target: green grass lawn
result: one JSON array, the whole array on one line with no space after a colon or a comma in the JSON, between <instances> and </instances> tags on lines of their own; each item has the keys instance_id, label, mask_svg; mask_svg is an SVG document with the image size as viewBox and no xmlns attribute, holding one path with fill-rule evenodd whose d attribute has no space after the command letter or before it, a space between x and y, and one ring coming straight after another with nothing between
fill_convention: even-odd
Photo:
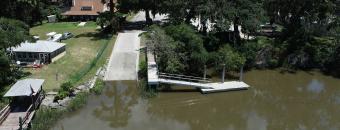
<instances>
[{"instance_id":1,"label":"green grass lawn","mask_svg":"<svg viewBox=\"0 0 340 130\"><path fill-rule=\"evenodd\" d=\"M89 22L83 27L78 27L78 22L63 22L59 23L48 23L38 26L36 26L30 29L30 34L40 36L40 39L46 39L46 33L54 31L58 33L69 32L73 33L74 37L67 40L62 41L62 43L66 43L66 55L62 58L55 62L45 66L40 69L24 69L32 73L29 77L34 78L40 78L45 79L44 88L46 91L57 90L63 82L67 81L73 75L81 71L90 64L92 60L96 57L99 50L108 42L108 47L106 47L103 54L100 58L97 63L84 78L89 78L92 76L87 76L95 73L96 69L103 65L106 61L110 54L113 46L115 37L110 38L106 38L100 35L96 29L97 25L93 22ZM56 77L58 73L58 80Z\"/></svg>"}]
</instances>

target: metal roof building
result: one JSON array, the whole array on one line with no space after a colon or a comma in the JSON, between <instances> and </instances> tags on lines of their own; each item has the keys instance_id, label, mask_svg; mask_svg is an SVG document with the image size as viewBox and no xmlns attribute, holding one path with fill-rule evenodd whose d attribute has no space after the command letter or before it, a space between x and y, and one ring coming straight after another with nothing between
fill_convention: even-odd
<instances>
[{"instance_id":1,"label":"metal roof building","mask_svg":"<svg viewBox=\"0 0 340 130\"><path fill-rule=\"evenodd\" d=\"M67 44L61 43L50 41L39 40L35 42L37 43L33 43L25 42L16 47L12 47L12 51L17 52L48 52L50 53L55 51L65 46Z\"/></svg>"},{"instance_id":2,"label":"metal roof building","mask_svg":"<svg viewBox=\"0 0 340 130\"><path fill-rule=\"evenodd\" d=\"M50 63L55 61L65 55L66 48L66 44L65 43L61 43L50 41L39 40L35 43L25 42L20 44L19 46L15 47L8 48L7 51L11 53L13 58L12 59L16 60L13 62L19 61L23 63L26 63L31 64L37 61L39 61L39 63Z\"/></svg>"},{"instance_id":3,"label":"metal roof building","mask_svg":"<svg viewBox=\"0 0 340 130\"><path fill-rule=\"evenodd\" d=\"M7 92L4 96L5 97L10 97L25 96L29 96L34 95L39 92L41 91L43 83L44 83L44 79L23 79L25 80L20 80L15 83Z\"/></svg>"}]
</instances>

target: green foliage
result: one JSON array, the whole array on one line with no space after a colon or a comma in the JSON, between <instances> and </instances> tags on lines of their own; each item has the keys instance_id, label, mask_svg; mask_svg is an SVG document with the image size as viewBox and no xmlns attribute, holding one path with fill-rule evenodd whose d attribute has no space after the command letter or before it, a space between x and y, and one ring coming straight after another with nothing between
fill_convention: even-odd
<instances>
[{"instance_id":1,"label":"green foliage","mask_svg":"<svg viewBox=\"0 0 340 130\"><path fill-rule=\"evenodd\" d=\"M70 112L76 111L77 110L83 107L87 102L87 101L89 94L84 92L80 93L78 93L70 103L67 107L67 111Z\"/></svg>"},{"instance_id":2,"label":"green foliage","mask_svg":"<svg viewBox=\"0 0 340 130\"><path fill-rule=\"evenodd\" d=\"M184 70L184 64L179 60L183 60L181 56L184 56L184 54L177 52L176 51L176 47L179 46L177 42L171 37L167 35L163 29L157 26L151 26L149 30L149 33L146 35L148 39L147 44L148 49L152 51L158 57L159 57L157 61L158 67L162 72L166 72L175 73L180 72ZM169 60L176 64L176 66L168 66L168 64Z\"/></svg>"},{"instance_id":3,"label":"green foliage","mask_svg":"<svg viewBox=\"0 0 340 130\"><path fill-rule=\"evenodd\" d=\"M32 25L37 22L39 22L41 23L44 18L42 14L45 7L45 5L50 1L38 0L1 0L0 3L0 8L2 9L0 12L0 16L4 17L9 18L20 20L26 23L27 24Z\"/></svg>"},{"instance_id":4,"label":"green foliage","mask_svg":"<svg viewBox=\"0 0 340 130\"><path fill-rule=\"evenodd\" d=\"M215 56L215 61L217 65L218 68L221 68L223 64L225 64L226 70L229 71L234 71L238 70L244 65L246 60L245 57L244 57L236 51L229 45L225 45L225 46L221 48L214 54Z\"/></svg>"},{"instance_id":5,"label":"green foliage","mask_svg":"<svg viewBox=\"0 0 340 130\"><path fill-rule=\"evenodd\" d=\"M57 19L61 19L62 18L61 13L62 12L60 8L58 6L54 5L51 5L46 8L47 9L42 10L42 16L45 17L49 16L50 15L56 15Z\"/></svg>"},{"instance_id":6,"label":"green foliage","mask_svg":"<svg viewBox=\"0 0 340 130\"><path fill-rule=\"evenodd\" d=\"M151 98L156 97L158 93L157 92L156 88L154 88L150 86L148 86L147 82L147 78L142 78L144 79L139 80L138 85L138 89L140 94L142 98Z\"/></svg>"},{"instance_id":7,"label":"green foliage","mask_svg":"<svg viewBox=\"0 0 340 130\"><path fill-rule=\"evenodd\" d=\"M85 105L89 95L88 93L80 93L74 97L69 104L66 109L54 109L42 107L43 108L38 109L32 121L32 125L31 130L47 130L54 126L57 121L64 116L81 108Z\"/></svg>"},{"instance_id":8,"label":"green foliage","mask_svg":"<svg viewBox=\"0 0 340 130\"><path fill-rule=\"evenodd\" d=\"M72 86L71 82L66 82L62 84L60 88L61 91L71 92L73 86Z\"/></svg>"},{"instance_id":9,"label":"green foliage","mask_svg":"<svg viewBox=\"0 0 340 130\"><path fill-rule=\"evenodd\" d=\"M6 48L19 45L20 43L26 40L30 39L29 32L29 27L24 23L20 21L11 19L4 18L0 18L0 48L3 52Z\"/></svg>"},{"instance_id":10,"label":"green foliage","mask_svg":"<svg viewBox=\"0 0 340 130\"><path fill-rule=\"evenodd\" d=\"M105 84L103 80L99 79L97 79L95 83L95 85L91 90L90 88L90 92L92 92L96 94L96 95L100 95L102 92L105 86Z\"/></svg>"},{"instance_id":11,"label":"green foliage","mask_svg":"<svg viewBox=\"0 0 340 130\"><path fill-rule=\"evenodd\" d=\"M203 41L202 36L197 33L191 26L184 24L178 25L171 25L164 28L164 30L161 28L156 26L152 26L149 31L148 37L149 39L148 46L150 50L154 51L157 56L157 61L161 72L174 73L189 73L198 75L202 73L202 68L205 64L207 60L207 53L203 45Z\"/></svg>"},{"instance_id":12,"label":"green foliage","mask_svg":"<svg viewBox=\"0 0 340 130\"><path fill-rule=\"evenodd\" d=\"M58 96L57 94L54 100L60 100L70 95L73 91L72 87L73 87L72 83L68 81L68 82L63 83L60 87L59 91L58 92Z\"/></svg>"},{"instance_id":13,"label":"green foliage","mask_svg":"<svg viewBox=\"0 0 340 130\"><path fill-rule=\"evenodd\" d=\"M275 44L273 39L265 37L258 37L254 40L246 42L242 45L238 49L246 59L246 61L245 66L249 68L254 67L252 66L263 67L277 67L280 63L279 61L280 57L281 52L282 54L282 50L280 47L281 46L280 44L278 48L277 45L278 44Z\"/></svg>"},{"instance_id":14,"label":"green foliage","mask_svg":"<svg viewBox=\"0 0 340 130\"><path fill-rule=\"evenodd\" d=\"M305 48L305 52L309 54L310 54L311 59L310 60L311 63L309 64L315 65L313 66L324 68L324 65L330 61L331 61L332 56L335 52L335 50L337 46L333 39L325 38L321 38L315 37L311 43L306 45Z\"/></svg>"},{"instance_id":15,"label":"green foliage","mask_svg":"<svg viewBox=\"0 0 340 130\"><path fill-rule=\"evenodd\" d=\"M19 70L15 69L10 66L11 56L6 52L7 48L17 46L22 42L26 40L30 39L29 34L29 27L24 23L20 21L11 19L4 18L0 18L0 85L4 85L16 79L18 75L17 76Z\"/></svg>"},{"instance_id":16,"label":"green foliage","mask_svg":"<svg viewBox=\"0 0 340 130\"><path fill-rule=\"evenodd\" d=\"M148 77L147 76L147 68L148 70L147 66L147 62L145 61L141 61L139 64L139 69L138 76L142 78Z\"/></svg>"},{"instance_id":17,"label":"green foliage","mask_svg":"<svg viewBox=\"0 0 340 130\"><path fill-rule=\"evenodd\" d=\"M44 108L45 107L38 109L32 122L31 130L47 130L51 128L58 120L59 119L62 117L65 112L65 110L56 109Z\"/></svg>"},{"instance_id":18,"label":"green foliage","mask_svg":"<svg viewBox=\"0 0 340 130\"><path fill-rule=\"evenodd\" d=\"M106 11L106 12L99 13L99 15L96 21L98 25L100 25L103 30L106 26L108 30L109 29L114 32L117 32L119 30L122 23L125 19L125 14L123 14L119 12L114 12L114 13L110 11Z\"/></svg>"}]
</instances>

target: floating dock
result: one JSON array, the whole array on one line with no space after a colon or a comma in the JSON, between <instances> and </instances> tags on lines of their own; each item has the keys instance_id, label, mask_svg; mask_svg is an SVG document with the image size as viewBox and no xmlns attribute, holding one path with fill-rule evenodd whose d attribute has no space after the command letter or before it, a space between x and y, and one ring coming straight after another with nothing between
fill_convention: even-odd
<instances>
[{"instance_id":1,"label":"floating dock","mask_svg":"<svg viewBox=\"0 0 340 130\"><path fill-rule=\"evenodd\" d=\"M194 82L186 80L181 80L184 79L189 79L187 78L179 77L175 77L175 79L163 78L168 76L162 76L158 74L160 74L158 71L157 64L156 64L154 55L147 51L148 71L148 84L151 85L157 85L161 83L166 84L172 84L176 85L187 86L200 89L202 93L206 94L207 93L221 92L225 91L240 90L248 89L250 86L247 84L241 81L237 81L219 82L212 83L206 82ZM193 77L191 76L184 76L187 77ZM192 79L197 81L197 77L196 79ZM175 76L170 76L173 77Z\"/></svg>"}]
</instances>

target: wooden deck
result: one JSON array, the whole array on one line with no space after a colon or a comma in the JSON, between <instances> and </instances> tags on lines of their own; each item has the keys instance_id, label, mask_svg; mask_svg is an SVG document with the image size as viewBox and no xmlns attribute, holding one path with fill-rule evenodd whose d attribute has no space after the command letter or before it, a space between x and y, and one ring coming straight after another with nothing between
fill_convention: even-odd
<instances>
[{"instance_id":1,"label":"wooden deck","mask_svg":"<svg viewBox=\"0 0 340 130\"><path fill-rule=\"evenodd\" d=\"M10 109L8 109L8 112L4 112L9 114L4 114L2 118L4 119L0 126L0 130L15 130L19 129L19 118L21 117L24 122L23 127L23 128L27 128L29 123L31 122L31 118L32 119L35 112L35 109L34 111L31 105L26 111L14 111Z\"/></svg>"},{"instance_id":2,"label":"wooden deck","mask_svg":"<svg viewBox=\"0 0 340 130\"><path fill-rule=\"evenodd\" d=\"M27 112L13 112L15 113L10 113L4 121L0 127L0 130L17 130L19 127L19 117L25 118L24 117L26 116Z\"/></svg>"}]
</instances>

